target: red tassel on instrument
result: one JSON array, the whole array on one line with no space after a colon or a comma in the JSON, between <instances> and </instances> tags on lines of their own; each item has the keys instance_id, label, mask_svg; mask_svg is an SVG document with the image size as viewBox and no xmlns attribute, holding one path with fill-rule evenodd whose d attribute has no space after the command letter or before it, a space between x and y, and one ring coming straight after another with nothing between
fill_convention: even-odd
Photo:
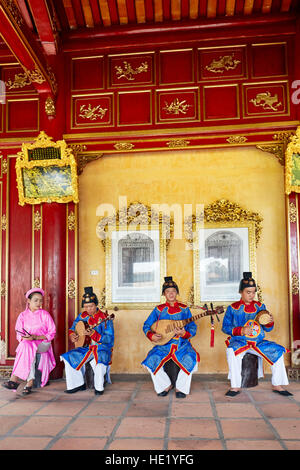
<instances>
[{"instance_id":1,"label":"red tassel on instrument","mask_svg":"<svg viewBox=\"0 0 300 470\"><path fill-rule=\"evenodd\" d=\"M210 343L210 347L214 347L214 327L212 324L211 329L211 334Z\"/></svg>"}]
</instances>

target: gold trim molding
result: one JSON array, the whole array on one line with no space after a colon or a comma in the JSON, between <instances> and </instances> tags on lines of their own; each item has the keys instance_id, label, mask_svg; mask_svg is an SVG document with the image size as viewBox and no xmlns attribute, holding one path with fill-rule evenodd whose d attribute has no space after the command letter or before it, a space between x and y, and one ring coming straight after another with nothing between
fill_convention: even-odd
<instances>
[{"instance_id":1,"label":"gold trim molding","mask_svg":"<svg viewBox=\"0 0 300 470\"><path fill-rule=\"evenodd\" d=\"M287 146L285 154L286 158L285 165L285 190L287 195L294 191L298 193L300 192L300 179L298 176L300 168L300 126L298 126L295 134L291 138ZM295 170L295 166L297 171L297 176L294 175L293 179L293 170Z\"/></svg>"}]
</instances>

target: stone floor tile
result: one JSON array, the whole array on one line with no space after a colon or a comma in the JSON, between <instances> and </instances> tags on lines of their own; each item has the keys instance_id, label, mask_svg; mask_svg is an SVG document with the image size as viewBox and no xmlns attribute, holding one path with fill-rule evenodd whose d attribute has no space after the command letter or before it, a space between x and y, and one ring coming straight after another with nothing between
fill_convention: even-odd
<instances>
[{"instance_id":1,"label":"stone floor tile","mask_svg":"<svg viewBox=\"0 0 300 470\"><path fill-rule=\"evenodd\" d=\"M247 440L239 439L235 439L233 440L226 440L226 446L228 450L246 450L244 451L251 450L255 451L264 450L284 450L280 443L276 440L255 440L245 439Z\"/></svg>"},{"instance_id":2,"label":"stone floor tile","mask_svg":"<svg viewBox=\"0 0 300 470\"><path fill-rule=\"evenodd\" d=\"M237 403L245 403L250 402L250 399L247 393L243 389L239 394L234 397L229 397L225 396L225 394L228 390L230 388L228 388L221 390L212 392L213 398L215 402L232 403L232 402Z\"/></svg>"},{"instance_id":3,"label":"stone floor tile","mask_svg":"<svg viewBox=\"0 0 300 470\"><path fill-rule=\"evenodd\" d=\"M0 435L4 435L11 431L15 426L17 426L23 422L25 418L27 417L23 415L19 415L11 416L4 415L0 416Z\"/></svg>"},{"instance_id":4,"label":"stone floor tile","mask_svg":"<svg viewBox=\"0 0 300 470\"><path fill-rule=\"evenodd\" d=\"M47 445L51 438L41 437L20 437L16 438L11 436L12 437L7 437L0 441L0 449L3 450L41 450L45 449Z\"/></svg>"},{"instance_id":5,"label":"stone floor tile","mask_svg":"<svg viewBox=\"0 0 300 470\"><path fill-rule=\"evenodd\" d=\"M62 437L55 442L50 448L50 450L103 450L107 440L106 438L84 438L80 437L76 438L64 438Z\"/></svg>"},{"instance_id":6,"label":"stone floor tile","mask_svg":"<svg viewBox=\"0 0 300 470\"><path fill-rule=\"evenodd\" d=\"M136 438L128 439L115 439L110 445L108 449L111 450L163 450L163 443L162 439L143 439L145 438L138 439Z\"/></svg>"},{"instance_id":7,"label":"stone floor tile","mask_svg":"<svg viewBox=\"0 0 300 470\"><path fill-rule=\"evenodd\" d=\"M10 402L4 406L0 408L0 415L22 415L29 416L34 413L42 407L45 405L43 403L34 401L35 402L26 402L25 400L19 399L21 400L16 400L12 402Z\"/></svg>"},{"instance_id":8,"label":"stone floor tile","mask_svg":"<svg viewBox=\"0 0 300 470\"><path fill-rule=\"evenodd\" d=\"M217 403L216 406L217 413L219 418L260 418L261 416L252 403L236 403L231 401L230 403Z\"/></svg>"},{"instance_id":9,"label":"stone floor tile","mask_svg":"<svg viewBox=\"0 0 300 470\"><path fill-rule=\"evenodd\" d=\"M213 413L210 405L205 403L197 403L173 401L171 413L171 417L184 417L188 418L192 417L197 418L195 417L201 418L206 417L213 418Z\"/></svg>"},{"instance_id":10,"label":"stone floor tile","mask_svg":"<svg viewBox=\"0 0 300 470\"><path fill-rule=\"evenodd\" d=\"M127 402L115 403L109 403L105 402L104 406L100 400L95 402L94 402L87 406L81 414L81 416L120 416L123 412L127 406Z\"/></svg>"},{"instance_id":11,"label":"stone floor tile","mask_svg":"<svg viewBox=\"0 0 300 470\"><path fill-rule=\"evenodd\" d=\"M192 390L190 394L186 396L185 402L188 403L186 402L202 403L200 402L206 403L210 403L210 399L209 394L206 390Z\"/></svg>"},{"instance_id":12,"label":"stone floor tile","mask_svg":"<svg viewBox=\"0 0 300 470\"><path fill-rule=\"evenodd\" d=\"M150 417L146 419L141 417L125 417L122 421L116 433L116 437L132 437L159 438L157 437L163 438L165 432L166 420L163 418L152 418Z\"/></svg>"},{"instance_id":13,"label":"stone floor tile","mask_svg":"<svg viewBox=\"0 0 300 470\"><path fill-rule=\"evenodd\" d=\"M172 418L170 421L169 438L199 438L214 439L218 439L218 433L216 425L214 420L193 418L189 419L176 419Z\"/></svg>"},{"instance_id":14,"label":"stone floor tile","mask_svg":"<svg viewBox=\"0 0 300 470\"><path fill-rule=\"evenodd\" d=\"M281 417L290 418L300 418L300 406L295 403L288 401L288 402L283 405L284 404L274 403L264 403L259 405L261 410L267 418L283 418Z\"/></svg>"},{"instance_id":15,"label":"stone floor tile","mask_svg":"<svg viewBox=\"0 0 300 470\"><path fill-rule=\"evenodd\" d=\"M300 433L300 419L283 419L285 418L279 419L275 418L270 420L271 423L277 431L282 439L299 439Z\"/></svg>"},{"instance_id":16,"label":"stone floor tile","mask_svg":"<svg viewBox=\"0 0 300 470\"><path fill-rule=\"evenodd\" d=\"M222 442L220 440L208 439L188 439L184 440L176 439L170 439L168 445L168 450L179 450L177 451L186 450L223 450Z\"/></svg>"},{"instance_id":17,"label":"stone floor tile","mask_svg":"<svg viewBox=\"0 0 300 470\"><path fill-rule=\"evenodd\" d=\"M168 400L171 392L170 392L168 396L164 397L159 397L155 391L153 390L141 390L139 391L138 391L134 398L135 401L149 402L153 402L166 401Z\"/></svg>"},{"instance_id":18,"label":"stone floor tile","mask_svg":"<svg viewBox=\"0 0 300 470\"><path fill-rule=\"evenodd\" d=\"M56 402L51 402L38 411L37 411L36 415L59 416L73 416L80 412L80 410L87 404L82 401L72 401L58 402L54 401Z\"/></svg>"},{"instance_id":19,"label":"stone floor tile","mask_svg":"<svg viewBox=\"0 0 300 470\"><path fill-rule=\"evenodd\" d=\"M271 390L259 391L252 391L250 392L253 399L255 401L258 403L266 402L270 403L281 403L279 404L287 403L289 402L289 398L280 395L276 393L275 393L270 389Z\"/></svg>"},{"instance_id":20,"label":"stone floor tile","mask_svg":"<svg viewBox=\"0 0 300 470\"><path fill-rule=\"evenodd\" d=\"M254 439L261 439L266 440L271 439L275 439L275 435L263 419L221 419L221 423L225 439L235 438Z\"/></svg>"},{"instance_id":21,"label":"stone floor tile","mask_svg":"<svg viewBox=\"0 0 300 470\"><path fill-rule=\"evenodd\" d=\"M71 417L65 417L41 416L31 416L25 423L14 430L13 434L20 436L28 436L30 435L35 437L38 436L54 436L62 430L70 421Z\"/></svg>"},{"instance_id":22,"label":"stone floor tile","mask_svg":"<svg viewBox=\"0 0 300 470\"><path fill-rule=\"evenodd\" d=\"M62 436L71 436L77 437L81 436L86 437L96 437L94 436L102 437L106 437L110 435L113 429L117 422L117 418L88 417L79 417L74 420L67 429Z\"/></svg>"},{"instance_id":23,"label":"stone floor tile","mask_svg":"<svg viewBox=\"0 0 300 470\"><path fill-rule=\"evenodd\" d=\"M100 396L97 396L96 399L97 401L106 402L127 402L131 399L132 395L133 392L129 390L120 390L119 392L118 388L117 383L114 390L113 390L105 388L104 394ZM94 390L93 393L94 395Z\"/></svg>"},{"instance_id":24,"label":"stone floor tile","mask_svg":"<svg viewBox=\"0 0 300 470\"><path fill-rule=\"evenodd\" d=\"M146 403L138 401L134 401L131 405L126 414L127 417L131 416L132 417L143 417L141 416L148 417L167 417L168 413L168 409L169 401L163 401L157 402L154 404L151 402Z\"/></svg>"},{"instance_id":25,"label":"stone floor tile","mask_svg":"<svg viewBox=\"0 0 300 470\"><path fill-rule=\"evenodd\" d=\"M290 440L285 440L284 442L288 450L300 450L300 440L294 440L296 441Z\"/></svg>"}]
</instances>

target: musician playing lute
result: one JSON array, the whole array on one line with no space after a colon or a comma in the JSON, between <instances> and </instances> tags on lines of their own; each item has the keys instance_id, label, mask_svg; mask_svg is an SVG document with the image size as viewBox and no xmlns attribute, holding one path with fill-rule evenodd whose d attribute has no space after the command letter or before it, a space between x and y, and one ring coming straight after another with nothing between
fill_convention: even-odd
<instances>
[{"instance_id":1,"label":"musician playing lute","mask_svg":"<svg viewBox=\"0 0 300 470\"><path fill-rule=\"evenodd\" d=\"M196 335L197 328L196 324L192 321L186 324L184 328L180 328L176 327L174 331L174 337L164 345L155 345L162 337L150 328L160 320L185 320L192 317L190 309L184 304L177 302L177 296L179 293L178 285L173 281L172 277L165 277L165 281L162 288L162 293L166 299L166 303L156 306L145 322L143 328L144 333L154 345L143 362L142 363L150 373L156 393L160 396L166 396L172 388L171 380L165 371L163 366L171 359L180 369L175 384L177 398L185 398L190 391L192 374L197 370L200 359L199 355L190 342L190 338Z\"/></svg>"},{"instance_id":2,"label":"musician playing lute","mask_svg":"<svg viewBox=\"0 0 300 470\"><path fill-rule=\"evenodd\" d=\"M66 377L67 388L64 392L71 394L86 389L86 385L84 382L84 366L89 360L94 372L94 386L96 395L102 395L104 391L104 379L111 362L112 350L114 342L114 329L112 320L108 318L107 314L103 312L97 307L98 303L97 297L92 287L84 287L85 292L82 298L82 306L83 310L74 321L69 331L69 339L75 344L78 340L78 335L76 331L76 325L80 322L86 322L86 330L85 335L87 339L84 345L71 350L61 355L61 359L64 360Z\"/></svg>"}]
</instances>

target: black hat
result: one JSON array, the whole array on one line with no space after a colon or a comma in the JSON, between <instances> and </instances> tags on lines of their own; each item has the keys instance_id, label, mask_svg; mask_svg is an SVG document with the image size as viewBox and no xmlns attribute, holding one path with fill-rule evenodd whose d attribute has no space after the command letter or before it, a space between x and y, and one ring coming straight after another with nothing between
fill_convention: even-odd
<instances>
[{"instance_id":1,"label":"black hat","mask_svg":"<svg viewBox=\"0 0 300 470\"><path fill-rule=\"evenodd\" d=\"M95 303L95 305L98 305L98 299L96 295L93 291L93 287L85 287L84 290L85 291L82 297L82 304L81 306L83 307L85 303Z\"/></svg>"},{"instance_id":2,"label":"black hat","mask_svg":"<svg viewBox=\"0 0 300 470\"><path fill-rule=\"evenodd\" d=\"M179 289L174 280L173 282L172 276L171 276L163 278L165 281L162 288L162 294L164 294L164 292L167 288L171 288L172 287L176 289L178 294L179 294Z\"/></svg>"},{"instance_id":3,"label":"black hat","mask_svg":"<svg viewBox=\"0 0 300 470\"><path fill-rule=\"evenodd\" d=\"M255 281L252 277L252 272L244 272L243 274L243 278L240 282L239 288L239 292L242 292L245 288L254 287L255 287L255 291L257 290Z\"/></svg>"}]
</instances>

